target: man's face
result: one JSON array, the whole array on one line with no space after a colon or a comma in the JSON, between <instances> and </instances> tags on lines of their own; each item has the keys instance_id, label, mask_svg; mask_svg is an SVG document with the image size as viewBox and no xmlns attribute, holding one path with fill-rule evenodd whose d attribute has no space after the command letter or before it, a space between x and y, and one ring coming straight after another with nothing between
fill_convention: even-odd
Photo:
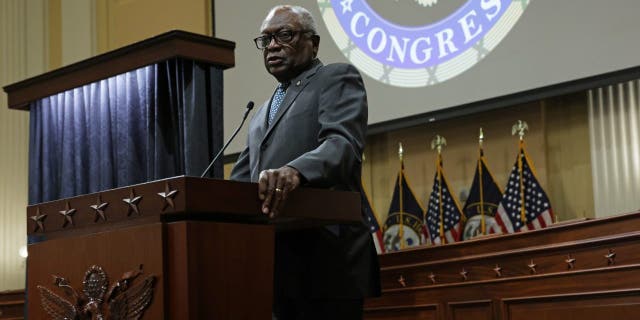
<instances>
[{"instance_id":1,"label":"man's face","mask_svg":"<svg viewBox=\"0 0 640 320\"><path fill-rule=\"evenodd\" d=\"M275 77L280 82L288 81L300 74L311 62L317 54L319 39L317 36L312 36L309 32L305 33L299 21L298 15L291 11L286 9L280 9L269 19L262 30L262 35L273 35L282 31L290 31L294 34L290 41L286 42L279 42L272 38L270 43L263 51L264 61L267 71Z\"/></svg>"}]
</instances>

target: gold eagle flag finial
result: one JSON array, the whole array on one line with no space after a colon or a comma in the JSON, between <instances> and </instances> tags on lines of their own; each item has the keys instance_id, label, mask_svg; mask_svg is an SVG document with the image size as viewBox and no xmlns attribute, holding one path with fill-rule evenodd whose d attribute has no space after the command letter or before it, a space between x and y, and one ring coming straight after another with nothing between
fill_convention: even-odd
<instances>
[{"instance_id":1,"label":"gold eagle flag finial","mask_svg":"<svg viewBox=\"0 0 640 320\"><path fill-rule=\"evenodd\" d=\"M441 153L443 146L444 148L447 144L446 139L443 137L437 134L431 142L431 150L436 149L439 154Z\"/></svg>"},{"instance_id":2,"label":"gold eagle flag finial","mask_svg":"<svg viewBox=\"0 0 640 320\"><path fill-rule=\"evenodd\" d=\"M525 121L519 120L518 119L517 123L512 126L512 135L514 135L518 134L521 141L524 139L525 131L529 130L528 125Z\"/></svg>"}]
</instances>

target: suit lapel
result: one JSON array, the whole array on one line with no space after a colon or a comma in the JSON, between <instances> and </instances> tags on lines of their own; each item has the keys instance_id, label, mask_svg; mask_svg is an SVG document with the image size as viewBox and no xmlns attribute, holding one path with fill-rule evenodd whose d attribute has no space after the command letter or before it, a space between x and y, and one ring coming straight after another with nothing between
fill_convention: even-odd
<instances>
[{"instance_id":1,"label":"suit lapel","mask_svg":"<svg viewBox=\"0 0 640 320\"><path fill-rule=\"evenodd\" d=\"M322 67L322 63L316 59L313 66L308 70L304 72L297 77L293 79L287 90L286 94L278 110L271 126L268 127L261 144L267 139L270 134L278 124L283 116L291 106L297 97L310 81L313 75ZM266 126L266 120L261 123ZM270 109L270 102L266 109ZM268 111L261 117L265 117L268 112Z\"/></svg>"},{"instance_id":2,"label":"suit lapel","mask_svg":"<svg viewBox=\"0 0 640 320\"><path fill-rule=\"evenodd\" d=\"M263 105L256 114L255 119L251 120L255 122L255 124L253 124L257 127L257 131L258 137L264 137L267 129L267 120L269 109L271 103L271 99L266 102Z\"/></svg>"}]
</instances>

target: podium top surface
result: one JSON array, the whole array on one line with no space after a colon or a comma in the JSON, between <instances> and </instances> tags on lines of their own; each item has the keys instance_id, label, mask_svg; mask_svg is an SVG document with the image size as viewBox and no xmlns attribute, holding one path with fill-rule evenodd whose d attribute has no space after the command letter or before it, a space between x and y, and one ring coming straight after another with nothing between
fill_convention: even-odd
<instances>
[{"instance_id":1,"label":"podium top surface","mask_svg":"<svg viewBox=\"0 0 640 320\"><path fill-rule=\"evenodd\" d=\"M82 61L15 83L8 85L3 88L7 94L9 108L16 109L28 110L30 102L58 93L142 67L172 58L179 57L215 65L224 69L233 67L235 63L234 56L235 43L230 41L215 38L184 31L174 30Z\"/></svg>"},{"instance_id":2,"label":"podium top surface","mask_svg":"<svg viewBox=\"0 0 640 320\"><path fill-rule=\"evenodd\" d=\"M63 236L67 233L73 233L86 231L97 232L124 225L155 222L167 222L185 220L200 220L260 224L273 224L283 228L314 225L323 225L339 223L357 223L361 221L361 210L360 195L354 192L336 191L322 189L300 188L291 193L280 216L273 220L261 213L257 184L205 178L180 176L136 185L128 186L80 196L27 206L27 228L29 235L47 235Z\"/></svg>"}]
</instances>

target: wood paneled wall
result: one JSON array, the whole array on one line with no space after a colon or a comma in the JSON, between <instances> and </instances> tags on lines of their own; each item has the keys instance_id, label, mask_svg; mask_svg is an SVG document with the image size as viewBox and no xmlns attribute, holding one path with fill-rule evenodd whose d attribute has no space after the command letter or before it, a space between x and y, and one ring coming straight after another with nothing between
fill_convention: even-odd
<instances>
[{"instance_id":1,"label":"wood paneled wall","mask_svg":"<svg viewBox=\"0 0 640 320\"><path fill-rule=\"evenodd\" d=\"M207 35L212 35L211 4L211 0L184 0L180 1L170 0L95 0L96 4L97 44L98 53L109 51L168 31L177 29Z\"/></svg>"},{"instance_id":2,"label":"wood paneled wall","mask_svg":"<svg viewBox=\"0 0 640 320\"><path fill-rule=\"evenodd\" d=\"M425 205L432 187L435 171L436 151L430 148L431 140L438 134L446 138L447 146L443 151L444 170L449 183L462 206L471 186L478 154L478 135L480 126L485 131L484 152L488 165L498 184L503 189L516 158L519 138L511 135L512 125L518 120L527 121L529 129L525 137L527 151L534 164L538 178L549 196L559 220L593 216L593 202L591 198L591 172L586 97L585 92L491 111L455 119L442 121L372 136L368 140L363 176L380 222L385 220L391 199L395 177L399 169L398 142L403 142L405 170L409 182L420 201Z\"/></svg>"}]
</instances>

